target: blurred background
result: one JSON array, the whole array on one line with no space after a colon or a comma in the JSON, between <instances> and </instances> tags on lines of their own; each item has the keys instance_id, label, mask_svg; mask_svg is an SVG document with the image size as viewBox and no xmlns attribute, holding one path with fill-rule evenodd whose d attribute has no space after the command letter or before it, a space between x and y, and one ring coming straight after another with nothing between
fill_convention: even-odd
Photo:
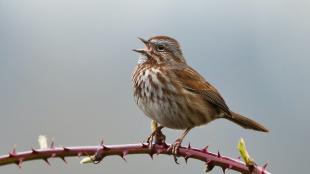
<instances>
[{"instance_id":1,"label":"blurred background","mask_svg":"<svg viewBox=\"0 0 310 174\"><path fill-rule=\"evenodd\" d=\"M247 143L248 149L258 164L262 165L268 162L268 170L274 173L305 173L309 167L309 134L310 72L310 0L300 0L247 1L241 0L227 1L223 0L195 1L160 0L154 1L133 0L129 1L75 0L0 0L0 155L9 152L16 143L18 151L37 147L37 136L42 134L55 139L57 145L98 145L102 138L108 144L136 143L146 139L150 132L150 120L141 113L133 101L131 85L131 74L139 56L130 49L143 47L136 37L148 38L160 34L173 36L181 43L184 54L189 64L200 72L206 79L217 87L231 108L262 123L272 130L267 134L246 130L224 120L219 120L191 131L183 144L190 142L195 148L209 145L212 152L219 150L224 156L239 157L236 145L240 137L244 137ZM0 167L0 173L14 174L18 173L25 174L43 173L47 174L62 173L92 174L99 173L146 173L150 174L165 173L203 173L203 162L190 160L188 166L180 159L181 165L176 165L170 156L157 156L153 161L147 156L135 155L127 157L128 163L124 163L119 157L109 157L99 165L79 165L79 158L69 158L67 166L57 159L50 160L52 167L48 166L41 161L26 162L21 170L14 165ZM170 143L175 140L181 131L164 129ZM213 173L221 173L221 169L215 168Z\"/></svg>"}]
</instances>

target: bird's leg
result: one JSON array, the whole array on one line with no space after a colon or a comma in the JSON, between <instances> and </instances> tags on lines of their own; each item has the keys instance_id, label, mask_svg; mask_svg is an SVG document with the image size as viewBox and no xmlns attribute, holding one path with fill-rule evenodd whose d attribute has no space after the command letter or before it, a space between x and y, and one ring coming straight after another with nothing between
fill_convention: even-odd
<instances>
[{"instance_id":1,"label":"bird's leg","mask_svg":"<svg viewBox=\"0 0 310 174\"><path fill-rule=\"evenodd\" d=\"M164 127L160 125L160 127L156 121L152 120L151 125L151 129L152 133L151 134L147 139L147 142L151 147L154 139L155 137L155 144L161 144L165 142L165 138L166 138L164 134L163 134L161 130Z\"/></svg>"},{"instance_id":2,"label":"bird's leg","mask_svg":"<svg viewBox=\"0 0 310 174\"><path fill-rule=\"evenodd\" d=\"M177 160L176 156L178 152L179 147L180 147L183 140L188 133L192 128L187 128L176 141L172 144L171 145L168 149L168 151L172 150L171 151L174 157L175 162L178 163Z\"/></svg>"}]
</instances>

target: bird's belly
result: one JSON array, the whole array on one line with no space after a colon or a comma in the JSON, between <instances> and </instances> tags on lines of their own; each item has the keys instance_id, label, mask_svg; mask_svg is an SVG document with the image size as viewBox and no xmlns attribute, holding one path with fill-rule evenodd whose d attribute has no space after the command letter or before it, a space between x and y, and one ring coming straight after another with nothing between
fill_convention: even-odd
<instances>
[{"instance_id":1,"label":"bird's belly","mask_svg":"<svg viewBox=\"0 0 310 174\"><path fill-rule=\"evenodd\" d=\"M145 99L141 98L137 103L140 109L150 118L154 120L165 127L176 129L184 129L192 127L199 126L205 124L210 121L213 120L209 113L205 108L201 108L194 104L187 103L186 99L181 97L175 98L170 96L166 96L159 100L155 99L152 101L148 101Z\"/></svg>"},{"instance_id":2,"label":"bird's belly","mask_svg":"<svg viewBox=\"0 0 310 174\"><path fill-rule=\"evenodd\" d=\"M178 89L174 86L161 84L158 80L154 80L154 76L151 83L149 80L149 78L142 80L134 85L134 97L137 104L142 111L150 118L154 120L163 126L174 129L184 129L201 125L213 120L212 118L213 111L207 110L206 102L194 94Z\"/></svg>"}]
</instances>

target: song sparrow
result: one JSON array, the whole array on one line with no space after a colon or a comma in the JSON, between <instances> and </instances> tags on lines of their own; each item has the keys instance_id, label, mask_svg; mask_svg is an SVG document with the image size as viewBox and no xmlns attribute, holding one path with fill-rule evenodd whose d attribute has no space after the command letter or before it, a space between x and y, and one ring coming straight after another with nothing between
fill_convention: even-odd
<instances>
[{"instance_id":1,"label":"song sparrow","mask_svg":"<svg viewBox=\"0 0 310 174\"><path fill-rule=\"evenodd\" d=\"M179 44L175 39L167 36L156 36L146 40L139 38L146 46L144 49L134 49L133 51L140 53L138 64L134 71L132 79L133 83L134 98L139 108L143 111L145 115L152 119L152 131L151 138L164 127L175 129L185 130L172 146L172 152L176 154L179 147L186 134L194 127L202 125L219 118L224 118L233 122L247 129L252 129L257 131L268 132L266 128L260 124L246 117L234 112L229 109L224 100L215 87L209 83L197 72L187 64Z\"/></svg>"}]
</instances>

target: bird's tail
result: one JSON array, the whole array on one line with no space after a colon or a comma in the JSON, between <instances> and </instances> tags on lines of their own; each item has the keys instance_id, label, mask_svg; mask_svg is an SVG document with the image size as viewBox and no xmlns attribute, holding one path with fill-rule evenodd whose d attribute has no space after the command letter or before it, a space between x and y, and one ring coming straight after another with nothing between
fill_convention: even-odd
<instances>
[{"instance_id":1,"label":"bird's tail","mask_svg":"<svg viewBox=\"0 0 310 174\"><path fill-rule=\"evenodd\" d=\"M246 129L250 129L263 132L269 132L269 130L262 125L253 120L250 119L237 113L231 111L231 116L226 116L225 118L233 122Z\"/></svg>"}]
</instances>

